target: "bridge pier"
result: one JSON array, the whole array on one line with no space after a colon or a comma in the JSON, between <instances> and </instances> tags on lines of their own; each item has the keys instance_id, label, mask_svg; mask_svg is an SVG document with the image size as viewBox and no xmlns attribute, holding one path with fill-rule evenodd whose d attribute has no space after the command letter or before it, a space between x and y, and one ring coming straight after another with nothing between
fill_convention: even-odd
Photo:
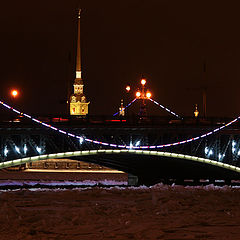
<instances>
[{"instance_id":1,"label":"bridge pier","mask_svg":"<svg viewBox=\"0 0 240 240\"><path fill-rule=\"evenodd\" d=\"M134 175L130 174L128 174L128 186L137 186L138 184L138 177Z\"/></svg>"},{"instance_id":2,"label":"bridge pier","mask_svg":"<svg viewBox=\"0 0 240 240\"><path fill-rule=\"evenodd\" d=\"M210 178L209 180L209 184L215 184L215 179L214 178Z\"/></svg>"},{"instance_id":3,"label":"bridge pier","mask_svg":"<svg viewBox=\"0 0 240 240\"><path fill-rule=\"evenodd\" d=\"M194 186L195 185L200 185L200 179L196 178L197 179L193 179Z\"/></svg>"},{"instance_id":4,"label":"bridge pier","mask_svg":"<svg viewBox=\"0 0 240 240\"><path fill-rule=\"evenodd\" d=\"M231 184L231 179L224 179L225 185L226 185L230 186Z\"/></svg>"}]
</instances>

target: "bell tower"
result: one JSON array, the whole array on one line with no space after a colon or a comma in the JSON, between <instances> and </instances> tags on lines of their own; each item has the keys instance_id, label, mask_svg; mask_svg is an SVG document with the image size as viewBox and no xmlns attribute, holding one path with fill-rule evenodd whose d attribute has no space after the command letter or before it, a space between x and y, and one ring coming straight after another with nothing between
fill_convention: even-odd
<instances>
[{"instance_id":1,"label":"bell tower","mask_svg":"<svg viewBox=\"0 0 240 240\"><path fill-rule=\"evenodd\" d=\"M74 92L70 97L70 115L81 116L83 117L87 115L88 113L88 106L90 102L87 102L87 100L83 92L83 88L84 86L81 73L81 57L80 38L80 23L81 9L79 9L78 16L78 31L77 46L77 50L76 69L76 77L73 85L74 91Z\"/></svg>"}]
</instances>

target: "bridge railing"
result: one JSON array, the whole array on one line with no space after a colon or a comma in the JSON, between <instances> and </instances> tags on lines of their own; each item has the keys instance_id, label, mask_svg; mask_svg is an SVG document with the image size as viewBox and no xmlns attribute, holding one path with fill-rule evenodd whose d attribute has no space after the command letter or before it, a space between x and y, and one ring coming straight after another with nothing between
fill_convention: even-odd
<instances>
[{"instance_id":1,"label":"bridge railing","mask_svg":"<svg viewBox=\"0 0 240 240\"><path fill-rule=\"evenodd\" d=\"M37 119L41 121L53 124L68 125L85 125L94 124L115 125L119 124L126 125L152 126L161 125L205 125L212 126L223 125L232 120L231 118L223 117L216 117L200 118L202 117L196 118L187 116L182 118L183 119L174 118L171 116L148 116L143 118L136 115L130 115L125 117L121 117L105 116L107 115L101 116L102 115L95 116L91 115L83 118L81 117L72 117L65 115L60 116L50 115L45 116L33 116ZM4 124L6 125L13 123L21 123L26 124L32 121L21 116L12 115L7 116L0 116L0 126Z\"/></svg>"}]
</instances>

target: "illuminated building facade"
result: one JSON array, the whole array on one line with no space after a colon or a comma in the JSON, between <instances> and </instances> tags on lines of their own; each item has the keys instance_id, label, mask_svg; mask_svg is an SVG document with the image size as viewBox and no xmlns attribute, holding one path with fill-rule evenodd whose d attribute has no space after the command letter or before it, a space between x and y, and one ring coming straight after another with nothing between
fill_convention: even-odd
<instances>
[{"instance_id":1,"label":"illuminated building facade","mask_svg":"<svg viewBox=\"0 0 240 240\"><path fill-rule=\"evenodd\" d=\"M78 17L78 30L77 49L76 69L76 77L73 85L74 89L74 93L70 96L70 115L81 116L85 117L88 113L88 106L90 102L87 102L87 100L83 92L83 88L84 86L81 74L81 58L80 39L80 18L81 10L79 10Z\"/></svg>"}]
</instances>

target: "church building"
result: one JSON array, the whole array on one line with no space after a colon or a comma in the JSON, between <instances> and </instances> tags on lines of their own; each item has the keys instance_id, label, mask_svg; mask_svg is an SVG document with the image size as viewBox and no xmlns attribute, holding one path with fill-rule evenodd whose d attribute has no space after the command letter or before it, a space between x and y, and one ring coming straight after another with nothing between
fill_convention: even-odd
<instances>
[{"instance_id":1,"label":"church building","mask_svg":"<svg viewBox=\"0 0 240 240\"><path fill-rule=\"evenodd\" d=\"M81 116L83 117L87 115L88 113L88 106L90 102L87 102L86 96L84 95L83 90L84 85L83 82L81 72L81 58L80 39L80 18L81 10L79 10L78 15L78 30L77 49L76 69L76 77L73 85L74 91L74 92L70 97L70 115Z\"/></svg>"}]
</instances>

